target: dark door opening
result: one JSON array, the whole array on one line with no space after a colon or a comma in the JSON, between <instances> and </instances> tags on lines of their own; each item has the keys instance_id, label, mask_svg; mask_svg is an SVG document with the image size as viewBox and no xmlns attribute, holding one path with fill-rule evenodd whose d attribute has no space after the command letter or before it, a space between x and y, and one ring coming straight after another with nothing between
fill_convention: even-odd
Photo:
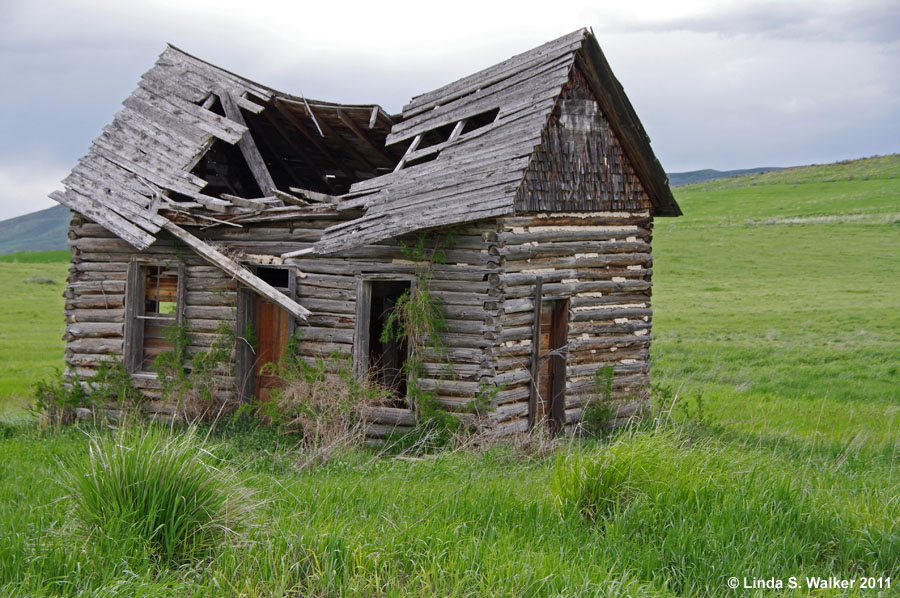
<instances>
[{"instance_id":1,"label":"dark door opening","mask_svg":"<svg viewBox=\"0 0 900 598\"><path fill-rule=\"evenodd\" d=\"M534 422L546 421L548 426L555 432L561 431L565 424L566 356L569 300L554 300L544 302L541 310L539 351L541 355L537 381L538 395Z\"/></svg>"},{"instance_id":2,"label":"dark door opening","mask_svg":"<svg viewBox=\"0 0 900 598\"><path fill-rule=\"evenodd\" d=\"M368 347L367 365L370 380L385 389L390 391L399 398L405 397L407 390L407 377L404 369L408 356L408 343L406 337L396 338L395 334L390 338L382 339L386 323L402 295L411 291L410 281L371 281L371 295L369 308Z\"/></svg>"}]
</instances>

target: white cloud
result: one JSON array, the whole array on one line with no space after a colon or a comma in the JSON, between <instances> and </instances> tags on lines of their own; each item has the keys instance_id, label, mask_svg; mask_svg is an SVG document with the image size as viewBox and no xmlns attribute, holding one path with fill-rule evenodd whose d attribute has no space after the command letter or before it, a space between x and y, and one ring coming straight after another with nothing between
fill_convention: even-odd
<instances>
[{"instance_id":1,"label":"white cloud","mask_svg":"<svg viewBox=\"0 0 900 598\"><path fill-rule=\"evenodd\" d=\"M225 0L149 0L138 3L103 0L0 0L0 137L0 167L5 174L16 170L7 160L22 164L21 153L51 156L50 163L73 165L168 42L238 73L284 91L332 101L375 102L394 112L414 96L581 27L592 25L611 64L641 118L664 167L670 171L819 162L900 150L900 101L898 5L894 0L800 0L790 3L700 0L612 3L581 0L490 2L463 0L435 5L409 0L376 3L232 2ZM23 199L4 194L0 210Z\"/></svg>"},{"instance_id":2,"label":"white cloud","mask_svg":"<svg viewBox=\"0 0 900 598\"><path fill-rule=\"evenodd\" d=\"M50 207L57 204L53 200L48 198L48 194L55 190L62 189L61 181L68 173L69 167L57 165L43 166L40 160L30 160L16 163L8 163L0 164L0 220L14 217Z\"/></svg>"}]
</instances>

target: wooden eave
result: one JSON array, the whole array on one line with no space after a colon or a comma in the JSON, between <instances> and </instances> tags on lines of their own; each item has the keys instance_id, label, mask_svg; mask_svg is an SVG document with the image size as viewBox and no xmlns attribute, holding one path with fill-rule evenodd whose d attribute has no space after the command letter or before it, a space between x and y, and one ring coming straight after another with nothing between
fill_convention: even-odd
<instances>
[{"instance_id":1,"label":"wooden eave","mask_svg":"<svg viewBox=\"0 0 900 598\"><path fill-rule=\"evenodd\" d=\"M589 32L576 58L577 62L590 85L605 116L620 140L654 207L654 216L681 216L682 212L675 199L669 186L667 175L652 150L650 140L620 83L615 77L594 35Z\"/></svg>"}]
</instances>

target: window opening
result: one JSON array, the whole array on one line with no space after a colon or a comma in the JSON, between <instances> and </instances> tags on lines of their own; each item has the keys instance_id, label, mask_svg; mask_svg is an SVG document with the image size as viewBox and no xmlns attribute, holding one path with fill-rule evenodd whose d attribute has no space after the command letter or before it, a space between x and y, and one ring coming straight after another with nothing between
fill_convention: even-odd
<instances>
[{"instance_id":1,"label":"window opening","mask_svg":"<svg viewBox=\"0 0 900 598\"><path fill-rule=\"evenodd\" d=\"M178 272L165 266L146 266L141 268L143 276L143 295L139 313L135 317L140 328L140 371L154 371L153 364L156 357L164 352L173 350L175 346L167 339L167 330L178 322L178 295L179 279Z\"/></svg>"},{"instance_id":2,"label":"window opening","mask_svg":"<svg viewBox=\"0 0 900 598\"><path fill-rule=\"evenodd\" d=\"M494 108L494 109L477 114L466 119L466 122L460 135L464 135L468 133L487 126L495 121L499 113L499 108Z\"/></svg>"},{"instance_id":3,"label":"window opening","mask_svg":"<svg viewBox=\"0 0 900 598\"><path fill-rule=\"evenodd\" d=\"M270 285L283 291L288 291L290 288L290 269L286 268L266 267L260 266L256 268L256 275Z\"/></svg>"}]
</instances>

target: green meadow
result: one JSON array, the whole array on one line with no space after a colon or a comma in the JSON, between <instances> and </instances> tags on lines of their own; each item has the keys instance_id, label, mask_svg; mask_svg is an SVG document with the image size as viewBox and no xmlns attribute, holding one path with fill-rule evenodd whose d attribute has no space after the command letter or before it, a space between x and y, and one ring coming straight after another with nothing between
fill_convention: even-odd
<instances>
[{"instance_id":1,"label":"green meadow","mask_svg":"<svg viewBox=\"0 0 900 598\"><path fill-rule=\"evenodd\" d=\"M64 303L63 295L70 251L47 251L30 253L15 253L0 256L0 418L22 417L30 401L31 387L35 382L52 374L56 368L62 368L64 319L62 314Z\"/></svg>"},{"instance_id":2,"label":"green meadow","mask_svg":"<svg viewBox=\"0 0 900 598\"><path fill-rule=\"evenodd\" d=\"M116 433L74 427L48 431L35 425L24 410L32 383L62 364L62 300L66 252L0 259L0 421L0 505L0 596L646 596L651 597L900 596L900 220L900 155L723 179L675 189L685 217L657 220L655 231L653 361L655 419L605 439L550 441L538 438L417 455L394 448L353 448L314 468L292 439L243 418L200 431L195 452L211 474L208 484L238 496L250 517L212 549L181 560L165 559L129 527L88 527L82 522L84 502L64 472L85 472L100 450L89 437ZM806 580L833 577L855 582L847 589L810 590ZM158 487L143 492L139 508L158 516ZM134 507L115 522L145 513ZM154 459L132 459L140 468ZM785 588L764 588L779 579ZM113 437L106 446L125 446Z\"/></svg>"}]
</instances>

